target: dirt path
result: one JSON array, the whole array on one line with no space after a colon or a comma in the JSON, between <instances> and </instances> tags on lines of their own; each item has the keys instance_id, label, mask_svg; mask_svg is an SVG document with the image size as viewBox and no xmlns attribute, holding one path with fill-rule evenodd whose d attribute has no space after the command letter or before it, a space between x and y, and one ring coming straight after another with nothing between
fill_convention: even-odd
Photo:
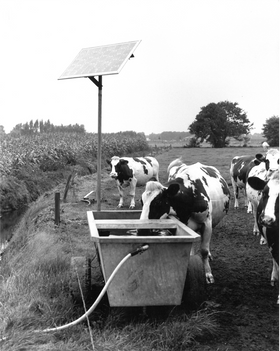
<instances>
[{"instance_id":1,"label":"dirt path","mask_svg":"<svg viewBox=\"0 0 280 351\"><path fill-rule=\"evenodd\" d=\"M248 215L243 208L236 211L232 207L227 218L216 230L212 238L212 248L213 260L211 264L215 279L215 283L207 288L208 301L218 303L218 310L222 312L220 316L221 331L219 337L205 343L210 346L209 350L278 350L279 340L279 309L276 303L278 292L276 287L270 286L270 278L272 263L267 246L260 246L258 237L253 236L252 231L253 222L252 215Z\"/></svg>"}]
</instances>

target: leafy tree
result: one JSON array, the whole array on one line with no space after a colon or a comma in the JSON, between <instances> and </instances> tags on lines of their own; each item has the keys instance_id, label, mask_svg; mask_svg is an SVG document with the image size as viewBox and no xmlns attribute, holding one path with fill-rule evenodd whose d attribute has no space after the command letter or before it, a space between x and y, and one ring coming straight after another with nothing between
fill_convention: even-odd
<instances>
[{"instance_id":1,"label":"leafy tree","mask_svg":"<svg viewBox=\"0 0 280 351\"><path fill-rule=\"evenodd\" d=\"M278 146L279 144L279 116L275 116L275 115L271 117L265 120L267 121L263 124L262 132L263 130L263 135L267 140L268 144L271 146Z\"/></svg>"},{"instance_id":2,"label":"leafy tree","mask_svg":"<svg viewBox=\"0 0 280 351\"><path fill-rule=\"evenodd\" d=\"M21 131L23 127L21 122L20 124L18 124L11 130L10 135L15 136L15 137L21 135Z\"/></svg>"},{"instance_id":3,"label":"leafy tree","mask_svg":"<svg viewBox=\"0 0 280 351\"><path fill-rule=\"evenodd\" d=\"M185 146L191 148L195 148L200 147L200 143L198 139L196 137L192 137L189 141L189 143Z\"/></svg>"},{"instance_id":4,"label":"leafy tree","mask_svg":"<svg viewBox=\"0 0 280 351\"><path fill-rule=\"evenodd\" d=\"M44 124L43 120L40 120L39 125L39 129L40 133L43 133L44 131Z\"/></svg>"},{"instance_id":5,"label":"leafy tree","mask_svg":"<svg viewBox=\"0 0 280 351\"><path fill-rule=\"evenodd\" d=\"M227 146L229 143L229 138L232 137L238 140L240 140L241 135L248 134L253 125L248 119L246 114L238 105L238 103L234 103L227 101L217 103L211 103L204 107L202 107L200 112L196 117L195 121L189 126L189 130L192 135L193 133L198 140L200 137L200 142L207 141L214 147L219 148Z\"/></svg>"},{"instance_id":6,"label":"leafy tree","mask_svg":"<svg viewBox=\"0 0 280 351\"><path fill-rule=\"evenodd\" d=\"M6 134L4 128L4 126L2 125L0 125L0 136L2 136Z\"/></svg>"},{"instance_id":7,"label":"leafy tree","mask_svg":"<svg viewBox=\"0 0 280 351\"><path fill-rule=\"evenodd\" d=\"M29 123L29 133L32 134L33 134L34 126L33 120L32 119Z\"/></svg>"},{"instance_id":8,"label":"leafy tree","mask_svg":"<svg viewBox=\"0 0 280 351\"><path fill-rule=\"evenodd\" d=\"M22 131L21 129L21 134L24 135L28 135L29 133L29 124L27 121L23 126Z\"/></svg>"},{"instance_id":9,"label":"leafy tree","mask_svg":"<svg viewBox=\"0 0 280 351\"><path fill-rule=\"evenodd\" d=\"M39 124L38 119L37 119L34 124L34 132L37 133L39 129Z\"/></svg>"}]
</instances>

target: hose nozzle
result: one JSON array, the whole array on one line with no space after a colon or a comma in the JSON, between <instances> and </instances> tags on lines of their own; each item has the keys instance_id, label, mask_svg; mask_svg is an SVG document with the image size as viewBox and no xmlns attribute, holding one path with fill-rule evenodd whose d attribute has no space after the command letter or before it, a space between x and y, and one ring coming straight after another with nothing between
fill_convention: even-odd
<instances>
[{"instance_id":1,"label":"hose nozzle","mask_svg":"<svg viewBox=\"0 0 280 351\"><path fill-rule=\"evenodd\" d=\"M136 255L139 254L143 253L145 251L149 248L149 245L145 244L147 245L144 245L136 249L135 251L131 252L131 257Z\"/></svg>"}]
</instances>

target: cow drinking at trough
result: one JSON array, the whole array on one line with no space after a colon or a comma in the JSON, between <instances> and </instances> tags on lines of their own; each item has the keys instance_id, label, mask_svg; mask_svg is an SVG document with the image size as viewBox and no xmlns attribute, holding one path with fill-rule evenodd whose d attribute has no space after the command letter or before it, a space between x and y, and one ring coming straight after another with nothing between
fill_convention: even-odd
<instances>
[{"instance_id":1,"label":"cow drinking at trough","mask_svg":"<svg viewBox=\"0 0 280 351\"><path fill-rule=\"evenodd\" d=\"M229 207L230 193L227 183L216 168L198 163L187 166L178 158L169 165L168 170L169 176L168 181L164 186L158 182L147 182L145 191L142 195L142 200L143 206L140 219L160 219L164 214L175 213L179 220L195 231L201 234L201 245L200 250L205 270L206 281L213 284L214 280L209 263L209 258L211 258L210 247L210 241L213 229L227 213Z\"/></svg>"},{"instance_id":2,"label":"cow drinking at trough","mask_svg":"<svg viewBox=\"0 0 280 351\"><path fill-rule=\"evenodd\" d=\"M113 156L111 160L106 162L111 166L111 170L110 177L116 180L118 189L119 191L120 199L119 203L117 207L119 208L123 207L124 188L130 187L129 195L131 196L130 209L133 209L135 206L135 191L137 186L145 185L149 180L154 179L158 181L159 165L157 160L153 157L121 157Z\"/></svg>"},{"instance_id":3,"label":"cow drinking at trough","mask_svg":"<svg viewBox=\"0 0 280 351\"><path fill-rule=\"evenodd\" d=\"M239 194L239 190L243 189L245 198L245 207L247 207L247 213L252 213L252 207L251 203L247 200L246 188L247 176L251 168L255 166L254 159L256 158L253 156L235 156L231 162L230 171L230 175L233 189L234 197L234 207L235 209L239 208L239 200L238 202Z\"/></svg>"},{"instance_id":4,"label":"cow drinking at trough","mask_svg":"<svg viewBox=\"0 0 280 351\"><path fill-rule=\"evenodd\" d=\"M248 178L248 184L257 191L263 191L257 208L257 213L256 215L258 227L261 234L266 240L273 259L273 267L271 277L271 285L275 285L275 281L279 281L279 170L276 170L271 176L268 182L261 179L257 177L252 177Z\"/></svg>"}]
</instances>

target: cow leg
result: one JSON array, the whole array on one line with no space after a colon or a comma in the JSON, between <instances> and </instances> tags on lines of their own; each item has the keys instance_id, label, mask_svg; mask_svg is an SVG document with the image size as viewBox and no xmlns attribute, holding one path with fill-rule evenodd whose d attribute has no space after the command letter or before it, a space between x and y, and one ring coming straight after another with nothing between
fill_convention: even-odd
<instances>
[{"instance_id":1,"label":"cow leg","mask_svg":"<svg viewBox=\"0 0 280 351\"><path fill-rule=\"evenodd\" d=\"M119 184L118 185L119 194L120 198L119 203L117 207L118 208L122 208L123 206L123 196L124 194L122 186Z\"/></svg>"},{"instance_id":2,"label":"cow leg","mask_svg":"<svg viewBox=\"0 0 280 351\"><path fill-rule=\"evenodd\" d=\"M271 284L273 287L278 280L279 282L279 266L275 259L273 257L272 262L273 260L273 265L271 277ZM279 296L278 294L277 304L279 304Z\"/></svg>"},{"instance_id":3,"label":"cow leg","mask_svg":"<svg viewBox=\"0 0 280 351\"><path fill-rule=\"evenodd\" d=\"M203 231L202 229L201 242L201 253L205 271L206 278L206 282L209 283L214 283L214 278L212 274L211 269L209 262L209 259L213 259L212 258L210 251L210 243L212 232L212 220L209 220L205 225Z\"/></svg>"},{"instance_id":4,"label":"cow leg","mask_svg":"<svg viewBox=\"0 0 280 351\"><path fill-rule=\"evenodd\" d=\"M267 244L266 228L267 227L261 227L260 233L261 233L260 241L260 245L264 245Z\"/></svg>"},{"instance_id":5,"label":"cow leg","mask_svg":"<svg viewBox=\"0 0 280 351\"><path fill-rule=\"evenodd\" d=\"M247 195L246 197L247 201L247 213L252 213L253 211L253 210L251 202L247 199Z\"/></svg>"},{"instance_id":6,"label":"cow leg","mask_svg":"<svg viewBox=\"0 0 280 351\"><path fill-rule=\"evenodd\" d=\"M253 235L259 235L259 230L257 220L257 209L258 203L254 202L252 204L253 212L254 220Z\"/></svg>"},{"instance_id":7,"label":"cow leg","mask_svg":"<svg viewBox=\"0 0 280 351\"><path fill-rule=\"evenodd\" d=\"M259 235L259 231L256 219L254 220L253 235Z\"/></svg>"},{"instance_id":8,"label":"cow leg","mask_svg":"<svg viewBox=\"0 0 280 351\"><path fill-rule=\"evenodd\" d=\"M131 200L129 209L134 209L135 207L135 195L137 180L135 177L133 177L130 184L130 189L129 196L131 196Z\"/></svg>"},{"instance_id":9,"label":"cow leg","mask_svg":"<svg viewBox=\"0 0 280 351\"><path fill-rule=\"evenodd\" d=\"M271 277L271 285L274 286L275 284L275 282L279 280L279 268L277 262L274 260L276 259L272 259L273 263L273 265Z\"/></svg>"},{"instance_id":10,"label":"cow leg","mask_svg":"<svg viewBox=\"0 0 280 351\"><path fill-rule=\"evenodd\" d=\"M266 245L267 243L267 242L266 238L261 235L260 241L260 245Z\"/></svg>"},{"instance_id":11,"label":"cow leg","mask_svg":"<svg viewBox=\"0 0 280 351\"><path fill-rule=\"evenodd\" d=\"M245 204L245 208L247 208L247 213L252 213L253 211L252 203L251 202L248 198L247 196L246 187L244 188Z\"/></svg>"},{"instance_id":12,"label":"cow leg","mask_svg":"<svg viewBox=\"0 0 280 351\"><path fill-rule=\"evenodd\" d=\"M231 178L232 184L234 196L234 208L237 209L239 208L239 203L238 199L239 193L239 189L236 183L232 177Z\"/></svg>"}]
</instances>

